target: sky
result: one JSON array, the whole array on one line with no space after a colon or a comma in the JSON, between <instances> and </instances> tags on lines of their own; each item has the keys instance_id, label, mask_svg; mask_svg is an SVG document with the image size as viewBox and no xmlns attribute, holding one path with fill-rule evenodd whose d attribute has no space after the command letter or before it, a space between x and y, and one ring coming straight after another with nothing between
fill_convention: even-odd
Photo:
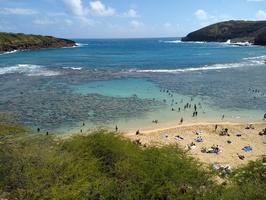
<instances>
[{"instance_id":1,"label":"sky","mask_svg":"<svg viewBox=\"0 0 266 200\"><path fill-rule=\"evenodd\" d=\"M152 37L179 37L184 36L190 32L207 25L221 21L230 20L266 20L266 0L0 0L0 32L19 32L35 34L51 35L59 37L70 38L129 38Z\"/></svg>"}]
</instances>

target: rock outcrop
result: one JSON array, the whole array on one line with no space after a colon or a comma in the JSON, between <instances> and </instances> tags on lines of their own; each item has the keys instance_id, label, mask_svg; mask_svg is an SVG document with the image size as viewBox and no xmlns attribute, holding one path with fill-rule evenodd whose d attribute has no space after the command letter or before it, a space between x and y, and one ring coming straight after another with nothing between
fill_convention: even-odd
<instances>
[{"instance_id":1,"label":"rock outcrop","mask_svg":"<svg viewBox=\"0 0 266 200\"><path fill-rule=\"evenodd\" d=\"M231 42L247 42L258 45L266 45L266 21L225 21L227 22L222 22L211 25L203 28L194 32L188 34L186 37L182 38L182 41L196 41L217 42L225 42L229 40L231 40Z\"/></svg>"},{"instance_id":2,"label":"rock outcrop","mask_svg":"<svg viewBox=\"0 0 266 200\"><path fill-rule=\"evenodd\" d=\"M50 36L32 35L28 35L20 33L10 33L0 32L0 52L5 52L17 50L27 50L34 49L53 48L70 47L75 46L75 42L70 40L57 38Z\"/></svg>"}]
</instances>

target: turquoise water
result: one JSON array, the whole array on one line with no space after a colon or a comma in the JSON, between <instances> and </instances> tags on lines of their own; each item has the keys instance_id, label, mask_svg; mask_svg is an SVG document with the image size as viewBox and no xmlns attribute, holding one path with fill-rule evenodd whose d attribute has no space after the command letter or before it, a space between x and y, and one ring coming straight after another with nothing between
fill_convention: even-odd
<instances>
[{"instance_id":1,"label":"turquoise water","mask_svg":"<svg viewBox=\"0 0 266 200\"><path fill-rule=\"evenodd\" d=\"M40 127L44 130L63 132L84 129L99 126L113 127L118 124L123 130L134 130L138 128L155 128L161 126L169 126L178 124L182 116L184 123L204 121L221 121L221 116L225 115L225 121L239 121L244 122L261 121L266 111L266 48L258 46L241 47L222 43L182 43L176 38L161 38L153 39L75 40L80 46L73 48L49 49L43 50L18 52L0 55L0 112L15 114L25 124L34 127ZM195 103L197 105L198 117L192 117ZM191 108L184 109L184 104L191 103ZM151 120L158 120L160 124L154 124Z\"/></svg>"}]
</instances>

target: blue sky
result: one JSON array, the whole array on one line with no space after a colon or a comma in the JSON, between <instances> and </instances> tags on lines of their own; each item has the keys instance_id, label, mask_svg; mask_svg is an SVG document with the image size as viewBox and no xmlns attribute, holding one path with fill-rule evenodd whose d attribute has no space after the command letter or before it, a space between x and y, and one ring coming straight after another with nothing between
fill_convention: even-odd
<instances>
[{"instance_id":1,"label":"blue sky","mask_svg":"<svg viewBox=\"0 0 266 200\"><path fill-rule=\"evenodd\" d=\"M0 31L9 32L18 32L49 35L70 38L113 38L136 37L154 37L183 36L192 31L206 25L221 21L232 19L255 20L266 20L266 0L0 0Z\"/></svg>"}]
</instances>

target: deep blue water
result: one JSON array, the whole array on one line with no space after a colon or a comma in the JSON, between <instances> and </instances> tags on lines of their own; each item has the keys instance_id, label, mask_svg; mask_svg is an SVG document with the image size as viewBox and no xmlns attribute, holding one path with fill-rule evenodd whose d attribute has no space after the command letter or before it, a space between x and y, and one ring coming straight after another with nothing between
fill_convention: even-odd
<instances>
[{"instance_id":1,"label":"deep blue water","mask_svg":"<svg viewBox=\"0 0 266 200\"><path fill-rule=\"evenodd\" d=\"M0 66L7 66L19 64L32 64L41 65L49 67L62 67L66 66L70 67L101 68L106 68L127 69L131 68L150 69L171 69L193 67L212 64L223 63L238 62L245 58L265 55L265 47L238 47L236 46L218 43L178 43L176 38L155 39L96 39L92 40L78 39L74 40L83 45L78 48L52 49L20 52L13 54L5 55L1 55L0 60Z\"/></svg>"},{"instance_id":2,"label":"deep blue water","mask_svg":"<svg viewBox=\"0 0 266 200\"><path fill-rule=\"evenodd\" d=\"M178 38L158 38L154 39L74 39L79 45L73 48L48 49L29 51L24 51L0 55L0 112L6 112L18 114L23 122L32 126L60 127L65 123L77 123L88 120L93 124L103 124L107 121L114 123L122 118L132 120L145 116L148 124L151 118L161 115L166 115L165 120L176 120L176 114L168 115L165 109L170 109L164 105L170 106L169 101L176 101L176 106L183 107L184 99L193 97L202 103L204 109L202 118L212 118L220 116L220 112L230 114L230 120L236 117L248 120L260 120L266 111L266 47L256 46L241 46L218 43L180 42ZM163 89L171 91L174 95L172 100L162 92ZM148 117L144 114L155 112ZM189 117L191 113L184 113ZM167 101L163 101L164 97Z\"/></svg>"}]
</instances>

